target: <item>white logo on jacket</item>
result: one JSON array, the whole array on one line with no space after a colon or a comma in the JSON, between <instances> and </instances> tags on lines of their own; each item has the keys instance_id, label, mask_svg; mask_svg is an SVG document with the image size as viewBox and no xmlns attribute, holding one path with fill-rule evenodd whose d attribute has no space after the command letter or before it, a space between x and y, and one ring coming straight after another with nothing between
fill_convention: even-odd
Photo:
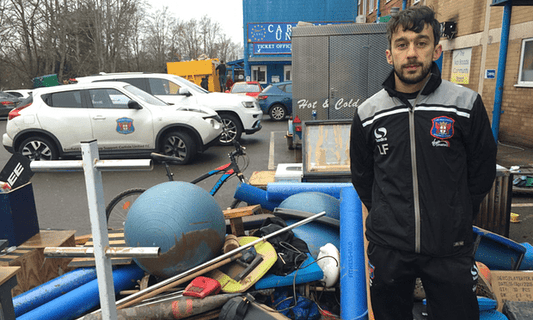
<instances>
[{"instance_id":1,"label":"white logo on jacket","mask_svg":"<svg viewBox=\"0 0 533 320\"><path fill-rule=\"evenodd\" d=\"M385 143L381 143L387 141L387 136L386 138L387 133L387 129L385 127L381 127L374 130L374 136L375 136L378 149L381 155L386 155L388 150L389 150L388 146L389 145Z\"/></svg>"}]
</instances>

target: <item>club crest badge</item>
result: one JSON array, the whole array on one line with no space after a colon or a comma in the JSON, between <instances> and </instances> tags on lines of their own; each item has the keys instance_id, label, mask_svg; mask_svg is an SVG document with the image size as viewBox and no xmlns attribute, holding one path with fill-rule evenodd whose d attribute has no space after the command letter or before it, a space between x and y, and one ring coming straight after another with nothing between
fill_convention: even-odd
<instances>
[{"instance_id":1,"label":"club crest badge","mask_svg":"<svg viewBox=\"0 0 533 320\"><path fill-rule=\"evenodd\" d=\"M431 132L430 132L432 136L438 139L448 139L454 136L454 124L455 120L445 116L442 116L432 119L433 124L432 125Z\"/></svg>"},{"instance_id":2,"label":"club crest badge","mask_svg":"<svg viewBox=\"0 0 533 320\"><path fill-rule=\"evenodd\" d=\"M116 132L123 134L128 134L133 133L135 129L133 125L133 119L127 118L121 118L116 120L117 122Z\"/></svg>"}]
</instances>

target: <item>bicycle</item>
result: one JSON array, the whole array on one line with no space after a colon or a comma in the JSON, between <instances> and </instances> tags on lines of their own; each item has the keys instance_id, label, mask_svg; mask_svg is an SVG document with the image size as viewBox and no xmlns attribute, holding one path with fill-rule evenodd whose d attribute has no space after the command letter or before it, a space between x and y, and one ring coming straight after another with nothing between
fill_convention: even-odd
<instances>
[{"instance_id":1,"label":"bicycle","mask_svg":"<svg viewBox=\"0 0 533 320\"><path fill-rule=\"evenodd\" d=\"M230 162L216 168L191 181L191 183L196 184L208 178L221 174L221 175L209 192L213 197L217 192L228 179L235 176L239 179L241 183L247 183L245 178L243 172L248 167L249 161L245 151L245 147L241 146L239 142L234 139L233 143L235 150L228 154ZM124 191L114 197L106 207L106 214L108 229L123 229L128 212L134 202L146 189L142 188L133 188ZM169 163L175 162L174 157L151 152L151 158L164 164L168 181L174 181L174 175L171 171ZM243 170L238 166L238 157L243 157L244 163ZM235 199L229 207L234 208L241 202Z\"/></svg>"}]
</instances>

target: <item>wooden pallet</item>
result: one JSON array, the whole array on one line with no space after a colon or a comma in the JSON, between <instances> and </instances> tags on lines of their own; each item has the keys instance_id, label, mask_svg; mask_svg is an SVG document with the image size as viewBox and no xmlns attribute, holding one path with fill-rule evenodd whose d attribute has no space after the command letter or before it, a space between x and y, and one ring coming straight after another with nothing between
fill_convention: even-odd
<instances>
[{"instance_id":1,"label":"wooden pallet","mask_svg":"<svg viewBox=\"0 0 533 320\"><path fill-rule=\"evenodd\" d=\"M110 230L108 234L110 247L126 247L123 230ZM92 256L91 258L86 257L82 258L75 258L70 262L68 266L73 268L86 267L95 267L95 260ZM112 265L128 265L132 263L132 258L126 258L120 257L118 258L111 258ZM93 247L94 245L92 237L90 237L83 247Z\"/></svg>"}]
</instances>

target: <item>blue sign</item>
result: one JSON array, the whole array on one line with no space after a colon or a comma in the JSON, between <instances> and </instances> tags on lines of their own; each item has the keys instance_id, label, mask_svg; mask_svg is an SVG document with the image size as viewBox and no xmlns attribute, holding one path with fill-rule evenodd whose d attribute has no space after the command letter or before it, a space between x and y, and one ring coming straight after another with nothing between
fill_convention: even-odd
<instances>
[{"instance_id":1,"label":"blue sign","mask_svg":"<svg viewBox=\"0 0 533 320\"><path fill-rule=\"evenodd\" d=\"M292 34L292 28L298 24L296 23L248 23L247 28L248 41L253 42L290 42ZM345 23L354 23L352 22L316 22L312 24L315 25L340 24Z\"/></svg>"},{"instance_id":2,"label":"blue sign","mask_svg":"<svg viewBox=\"0 0 533 320\"><path fill-rule=\"evenodd\" d=\"M292 44L289 42L280 42L276 43L254 43L253 46L253 53L257 55L262 54L291 54L291 50Z\"/></svg>"},{"instance_id":3,"label":"blue sign","mask_svg":"<svg viewBox=\"0 0 533 320\"><path fill-rule=\"evenodd\" d=\"M488 79L495 79L496 74L496 70L494 69L487 69L485 72L485 78Z\"/></svg>"}]
</instances>

